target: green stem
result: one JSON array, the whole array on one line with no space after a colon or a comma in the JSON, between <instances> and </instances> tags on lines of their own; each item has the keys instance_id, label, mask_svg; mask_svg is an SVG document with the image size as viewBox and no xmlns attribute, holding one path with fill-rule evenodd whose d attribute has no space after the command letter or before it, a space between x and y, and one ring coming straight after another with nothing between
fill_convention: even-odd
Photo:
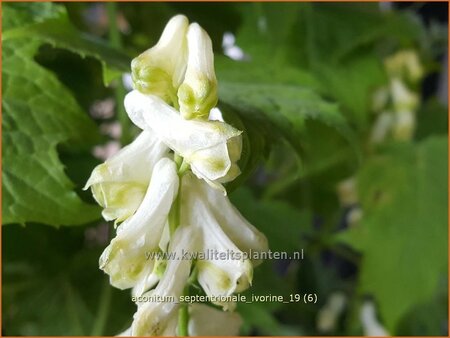
<instances>
[{"instance_id":1,"label":"green stem","mask_svg":"<svg viewBox=\"0 0 450 338\"><path fill-rule=\"evenodd\" d=\"M110 310L112 294L112 288L109 282L109 279L105 278L104 284L103 284L101 292L100 299L94 323L91 332L91 336L100 336L103 334ZM108 239L111 240L114 236L114 230L108 223Z\"/></svg>"},{"instance_id":2,"label":"green stem","mask_svg":"<svg viewBox=\"0 0 450 338\"><path fill-rule=\"evenodd\" d=\"M188 304L182 304L178 315L178 336L189 336L188 330L189 316L188 308ZM189 295L189 285L187 285L184 290L184 294L185 296Z\"/></svg>"},{"instance_id":3,"label":"green stem","mask_svg":"<svg viewBox=\"0 0 450 338\"><path fill-rule=\"evenodd\" d=\"M172 237L177 228L180 224L181 193L182 178L189 166L184 160L181 156L176 153L174 155L174 160L177 166L177 170L179 178L179 184L178 193L176 198L169 213L169 224L170 236ZM178 314L178 330L177 334L180 336L188 336L188 325L189 321L188 304L181 304ZM184 290L184 295L189 295L189 281Z\"/></svg>"},{"instance_id":4,"label":"green stem","mask_svg":"<svg viewBox=\"0 0 450 338\"><path fill-rule=\"evenodd\" d=\"M179 177L180 183L179 181L179 186L177 196L173 204L168 216L169 228L170 236L172 237L177 227L179 226L180 222L180 207L181 181L182 177Z\"/></svg>"},{"instance_id":5,"label":"green stem","mask_svg":"<svg viewBox=\"0 0 450 338\"><path fill-rule=\"evenodd\" d=\"M119 79L115 84L114 93L116 104L117 117L121 125L122 132L121 137L121 144L125 145L131 142L130 125L131 127L130 121L124 108L123 103L126 93L126 92L121 80ZM117 26L117 2L107 2L106 6L109 23L109 44L113 47L118 49L122 48L121 36Z\"/></svg>"},{"instance_id":6,"label":"green stem","mask_svg":"<svg viewBox=\"0 0 450 338\"><path fill-rule=\"evenodd\" d=\"M109 282L108 278L103 285L100 298L100 303L97 312L95 321L91 332L91 336L99 336L103 335L104 330L107 320L111 303L112 289Z\"/></svg>"},{"instance_id":7,"label":"green stem","mask_svg":"<svg viewBox=\"0 0 450 338\"><path fill-rule=\"evenodd\" d=\"M177 93L175 89L171 90L169 90L169 93L170 99L172 102L173 107L178 111L180 110L180 106L179 106Z\"/></svg>"},{"instance_id":8,"label":"green stem","mask_svg":"<svg viewBox=\"0 0 450 338\"><path fill-rule=\"evenodd\" d=\"M179 172L183 167L184 162L182 157L175 153L174 156L174 161L177 166L177 170L179 178L179 185L176 199L174 201L168 216L169 226L170 235L172 236L176 229L180 223L180 217L181 197L182 173Z\"/></svg>"},{"instance_id":9,"label":"green stem","mask_svg":"<svg viewBox=\"0 0 450 338\"><path fill-rule=\"evenodd\" d=\"M178 174L180 176L180 180L181 178L186 172L190 167L190 166L187 162L183 160L180 166L179 165Z\"/></svg>"}]
</instances>

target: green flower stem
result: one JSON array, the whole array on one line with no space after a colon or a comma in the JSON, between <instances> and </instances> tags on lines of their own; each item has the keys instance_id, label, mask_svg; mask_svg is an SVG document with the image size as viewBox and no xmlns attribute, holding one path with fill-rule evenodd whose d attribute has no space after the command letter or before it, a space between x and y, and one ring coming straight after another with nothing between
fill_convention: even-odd
<instances>
[{"instance_id":1,"label":"green flower stem","mask_svg":"<svg viewBox=\"0 0 450 338\"><path fill-rule=\"evenodd\" d=\"M181 178L186 172L190 167L190 166L187 162L183 160L180 166L179 165L178 173L180 177L180 180Z\"/></svg>"},{"instance_id":2,"label":"green flower stem","mask_svg":"<svg viewBox=\"0 0 450 338\"><path fill-rule=\"evenodd\" d=\"M131 126L130 121L123 105L124 100L126 92L121 80L119 79L115 84L114 93L116 104L117 117L121 125L122 132L120 141L122 145L126 145L132 141L132 136L130 132ZM117 26L117 2L108 2L104 5L106 5L107 12L109 25L109 44L113 47L118 49L122 49L122 43L120 33Z\"/></svg>"},{"instance_id":3,"label":"green flower stem","mask_svg":"<svg viewBox=\"0 0 450 338\"><path fill-rule=\"evenodd\" d=\"M100 299L94 323L91 332L90 336L99 336L103 335L106 324L110 311L112 296L112 286L111 286L108 278L105 278L100 295ZM114 230L108 223L108 239L111 240L114 236Z\"/></svg>"},{"instance_id":4,"label":"green flower stem","mask_svg":"<svg viewBox=\"0 0 450 338\"><path fill-rule=\"evenodd\" d=\"M175 231L180 224L181 193L182 179L183 176L189 168L189 164L179 155L175 153L174 156L174 160L176 164L179 178L179 184L178 193L176 198L169 213L169 224L170 236L172 237ZM189 321L188 304L181 304L178 314L178 336L188 336L188 325ZM184 289L184 295L189 295L189 282Z\"/></svg>"},{"instance_id":5,"label":"green flower stem","mask_svg":"<svg viewBox=\"0 0 450 338\"><path fill-rule=\"evenodd\" d=\"M168 216L169 224L170 235L172 236L176 229L180 223L180 214L181 192L182 178L183 176L189 168L189 164L178 154L174 154L174 161L177 166L177 170L179 178L179 186L177 196L173 204Z\"/></svg>"},{"instance_id":6,"label":"green flower stem","mask_svg":"<svg viewBox=\"0 0 450 338\"><path fill-rule=\"evenodd\" d=\"M101 336L104 334L104 330L108 317L111 304L112 288L110 284L108 279L106 279L102 287L100 298L100 303L97 312L96 318L91 332L91 336Z\"/></svg>"},{"instance_id":7,"label":"green flower stem","mask_svg":"<svg viewBox=\"0 0 450 338\"><path fill-rule=\"evenodd\" d=\"M174 89L169 91L169 96L171 101L174 108L178 111L180 110L180 105L179 107L177 92L175 88L172 88Z\"/></svg>"},{"instance_id":8,"label":"green flower stem","mask_svg":"<svg viewBox=\"0 0 450 338\"><path fill-rule=\"evenodd\" d=\"M183 158L179 155L175 153L174 156L174 162L176 163L177 167L178 170L181 166L183 161Z\"/></svg>"},{"instance_id":9,"label":"green flower stem","mask_svg":"<svg viewBox=\"0 0 450 338\"><path fill-rule=\"evenodd\" d=\"M179 226L180 222L180 203L181 197L180 199L181 189L181 180L182 178L180 176L180 182L178 190L178 193L176 198L169 213L168 219L170 236L172 237L177 227Z\"/></svg>"},{"instance_id":10,"label":"green flower stem","mask_svg":"<svg viewBox=\"0 0 450 338\"><path fill-rule=\"evenodd\" d=\"M186 303L181 305L178 316L178 336L189 336L188 328L189 320L188 303L187 305ZM189 295L189 285L187 285L184 290L184 295L187 296Z\"/></svg>"}]
</instances>

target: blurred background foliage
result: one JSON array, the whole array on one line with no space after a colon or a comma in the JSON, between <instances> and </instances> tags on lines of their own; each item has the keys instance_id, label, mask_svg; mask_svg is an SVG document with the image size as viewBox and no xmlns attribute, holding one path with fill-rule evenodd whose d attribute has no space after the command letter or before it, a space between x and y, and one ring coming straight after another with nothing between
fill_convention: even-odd
<instances>
[{"instance_id":1,"label":"blurred background foliage","mask_svg":"<svg viewBox=\"0 0 450 338\"><path fill-rule=\"evenodd\" d=\"M307 3L71 3L61 4L45 3L2 3L3 56L2 63L3 160L2 211L2 291L2 335L115 335L128 327L135 309L128 291L114 290L96 263L111 234L111 226L103 222L89 192L81 191L94 165L132 139L136 132L124 116L122 102L124 93L130 89L127 74L131 58L155 44L168 19L179 12L200 23L210 33L216 54L216 70L219 82L220 109L226 121L245 131L243 156L240 163L243 174L227 188L231 198L243 214L267 235L272 251L305 251L305 259L298 261L267 261L255 270L254 285L247 293L285 295L308 292L318 294L317 304L252 303L237 306L244 320L243 335L360 335L369 333L361 320L362 305L368 301L375 305L377 319L390 335L447 335L448 272L447 251L448 168L447 129L447 68L441 66L447 51L447 4ZM391 129L375 142L373 136L382 115L395 108L395 98L385 99L381 114L372 101L393 80L385 61L400 51L412 51L417 55L424 73L419 79L403 81L420 100L411 108L416 127L411 136L397 138ZM343 301L340 310L331 311L329 303L338 295Z\"/></svg>"}]
</instances>

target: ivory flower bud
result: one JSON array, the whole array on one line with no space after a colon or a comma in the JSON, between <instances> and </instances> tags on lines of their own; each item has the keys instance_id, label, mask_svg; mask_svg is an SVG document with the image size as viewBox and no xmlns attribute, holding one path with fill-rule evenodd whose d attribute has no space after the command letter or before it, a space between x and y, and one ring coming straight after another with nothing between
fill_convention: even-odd
<instances>
[{"instance_id":1,"label":"ivory flower bud","mask_svg":"<svg viewBox=\"0 0 450 338\"><path fill-rule=\"evenodd\" d=\"M181 117L178 112L156 96L145 95L136 90L129 93L125 99L125 108L131 120L140 128L146 130L153 130L160 140L182 157L191 167L196 176L205 180L210 183L217 180L220 184L221 179L227 179L234 160L240 156L241 147L239 138L242 132L223 122L217 121L208 121L186 120Z\"/></svg>"},{"instance_id":2,"label":"ivory flower bud","mask_svg":"<svg viewBox=\"0 0 450 338\"><path fill-rule=\"evenodd\" d=\"M143 199L149 183L153 167L161 158L168 155L169 148L157 139L151 131L143 131L132 143L122 149L115 155L102 164L97 166L93 171L84 189L91 188L93 195L96 200L104 209L102 213L103 217L108 221L116 219L116 222L121 222L131 216L136 211Z\"/></svg>"},{"instance_id":3,"label":"ivory flower bud","mask_svg":"<svg viewBox=\"0 0 450 338\"><path fill-rule=\"evenodd\" d=\"M187 46L186 35L188 28L188 19L182 15L177 15L168 22L157 44L134 59L131 63L133 84L136 89L144 93L156 95L168 102L176 101L176 92L178 88L183 80L186 68L187 54Z\"/></svg>"},{"instance_id":4,"label":"ivory flower bud","mask_svg":"<svg viewBox=\"0 0 450 338\"><path fill-rule=\"evenodd\" d=\"M424 70L419 58L418 54L413 50L402 50L393 55L389 57L385 60L385 65L386 69L390 76L395 77L399 77L404 78L412 82L418 82L422 78L424 74Z\"/></svg>"},{"instance_id":5,"label":"ivory flower bud","mask_svg":"<svg viewBox=\"0 0 450 338\"><path fill-rule=\"evenodd\" d=\"M171 206L177 194L179 182L175 163L167 158L163 158L155 165L152 177L145 196L140 206L134 215L128 219L118 227L117 235L101 255L99 263L101 269L110 276L110 283L117 288L124 289L133 287L151 274L154 267L154 262L146 258L146 252L159 250L159 245Z\"/></svg>"},{"instance_id":6,"label":"ivory flower bud","mask_svg":"<svg viewBox=\"0 0 450 338\"><path fill-rule=\"evenodd\" d=\"M208 35L197 23L193 23L189 27L187 34L188 54L187 66L184 80L178 90L178 99L181 115L186 119L190 119L194 118L207 120L210 110L216 105L218 100L217 87L217 81L214 69L214 57L211 40Z\"/></svg>"}]
</instances>

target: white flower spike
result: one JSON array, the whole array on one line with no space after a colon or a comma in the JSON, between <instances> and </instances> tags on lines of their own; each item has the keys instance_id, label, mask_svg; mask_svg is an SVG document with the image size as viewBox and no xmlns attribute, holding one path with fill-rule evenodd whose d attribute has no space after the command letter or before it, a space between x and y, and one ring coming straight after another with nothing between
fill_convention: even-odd
<instances>
[{"instance_id":1,"label":"white flower spike","mask_svg":"<svg viewBox=\"0 0 450 338\"><path fill-rule=\"evenodd\" d=\"M196 279L207 295L215 297L228 296L246 290L252 282L253 267L260 262L249 257L250 252L267 252L268 246L266 237L243 218L226 197L226 192L222 184L233 180L241 173L237 164L242 152L242 132L222 121L209 120L210 112L217 102L217 81L214 70L214 59L211 40L206 32L196 23L189 25L186 17L179 15L169 21L157 45L135 58L132 63L132 76L135 89L126 96L124 104L129 117L143 132L135 141L103 164L95 168L86 186L91 188L98 203L103 206L105 219L123 223L118 227L116 236L100 257L100 268L110 276L110 284L121 289L132 288L132 294L137 300L138 309L130 328L121 334L143 336L188 334L193 335L237 335L242 321L237 314L223 311L201 304L180 304L180 296L189 292L189 284ZM224 310L232 310L236 304L218 300L214 304L222 306ZM208 254L204 258L185 257L185 252ZM193 264L195 273L190 276Z\"/></svg>"}]
</instances>

